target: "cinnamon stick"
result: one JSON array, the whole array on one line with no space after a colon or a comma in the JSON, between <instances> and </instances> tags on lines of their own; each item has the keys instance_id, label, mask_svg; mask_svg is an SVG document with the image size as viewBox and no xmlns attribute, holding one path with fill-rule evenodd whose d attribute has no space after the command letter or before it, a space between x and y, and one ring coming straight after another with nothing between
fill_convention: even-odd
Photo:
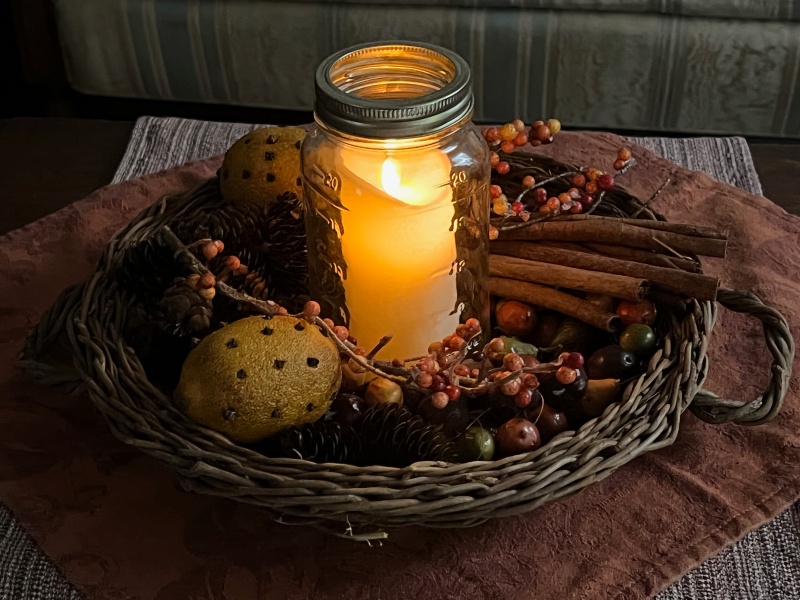
<instances>
[{"instance_id":1,"label":"cinnamon stick","mask_svg":"<svg viewBox=\"0 0 800 600\"><path fill-rule=\"evenodd\" d=\"M670 268L676 268L695 273L699 273L703 270L698 260L663 254L651 251L610 244L590 243L585 244L551 241L545 241L538 244L550 248L552 247L592 254L600 254L612 257L641 263ZM661 247L661 251L666 250Z\"/></svg>"},{"instance_id":2,"label":"cinnamon stick","mask_svg":"<svg viewBox=\"0 0 800 600\"><path fill-rule=\"evenodd\" d=\"M644 279L594 270L588 270L550 261L527 260L529 256L520 258L518 254L504 255L500 254L490 255L490 275L495 276L601 294L617 298L635 301L644 300L648 284ZM561 250L566 253L572 252Z\"/></svg>"},{"instance_id":3,"label":"cinnamon stick","mask_svg":"<svg viewBox=\"0 0 800 600\"><path fill-rule=\"evenodd\" d=\"M611 332L615 332L620 328L621 320L617 315L606 311L586 301L566 293L558 291L550 287L501 277L489 277L489 288L491 293L500 297L522 301L541 307L548 308L578 319L598 328Z\"/></svg>"},{"instance_id":4,"label":"cinnamon stick","mask_svg":"<svg viewBox=\"0 0 800 600\"><path fill-rule=\"evenodd\" d=\"M728 236L727 230L720 230L713 228L687 224L653 220L647 219L641 219L610 217L581 214L576 215L566 215L557 217L555 221L590 221L597 223L604 221L617 223L621 223L654 230L663 231L684 235L716 239L722 239L727 240Z\"/></svg>"},{"instance_id":5,"label":"cinnamon stick","mask_svg":"<svg viewBox=\"0 0 800 600\"><path fill-rule=\"evenodd\" d=\"M526 240L530 241L553 240L561 242L582 242L619 244L631 247L652 250L663 251L665 246L680 254L691 254L718 257L725 257L727 240L683 234L643 227L625 222L620 219L610 218L596 221L591 220L562 220L556 219L532 223L527 227L501 232L500 237L504 240Z\"/></svg>"},{"instance_id":6,"label":"cinnamon stick","mask_svg":"<svg viewBox=\"0 0 800 600\"><path fill-rule=\"evenodd\" d=\"M593 254L530 243L510 241L495 241L490 243L490 253L546 263L554 266L559 265L599 272L619 275L646 280L651 284L656 285L667 291L704 301L715 301L719 282L718 278L698 273L690 273L682 270L644 264Z\"/></svg>"},{"instance_id":7,"label":"cinnamon stick","mask_svg":"<svg viewBox=\"0 0 800 600\"><path fill-rule=\"evenodd\" d=\"M700 264L695 260L662 254L655 252L611 244L589 243L584 245L587 249L610 257L663 267L670 268L675 268L694 273L700 273L702 269ZM546 244L550 246L551 242Z\"/></svg>"}]
</instances>

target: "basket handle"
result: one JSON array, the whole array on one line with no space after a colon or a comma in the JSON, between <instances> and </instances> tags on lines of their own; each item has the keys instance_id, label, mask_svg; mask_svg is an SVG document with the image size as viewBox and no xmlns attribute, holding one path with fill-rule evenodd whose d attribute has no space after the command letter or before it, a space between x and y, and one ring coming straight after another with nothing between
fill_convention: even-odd
<instances>
[{"instance_id":1,"label":"basket handle","mask_svg":"<svg viewBox=\"0 0 800 600\"><path fill-rule=\"evenodd\" d=\"M749 402L724 399L704 389L699 390L690 405L690 409L699 419L712 424L718 424L732 422L745 425L758 425L772 420L779 411L787 393L795 351L795 343L786 320L777 310L767 306L756 296L749 292L719 289L717 301L724 307L735 312L752 315L761 321L768 349L772 357L771 378L765 390L760 396Z\"/></svg>"},{"instance_id":2,"label":"basket handle","mask_svg":"<svg viewBox=\"0 0 800 600\"><path fill-rule=\"evenodd\" d=\"M28 374L40 385L60 388L68 393L75 394L81 392L83 380L78 369L67 364L52 364L43 357L51 345L65 332L72 329L72 322L81 302L85 284L76 284L65 289L50 308L44 314L39 322L28 335L17 362L17 367Z\"/></svg>"}]
</instances>

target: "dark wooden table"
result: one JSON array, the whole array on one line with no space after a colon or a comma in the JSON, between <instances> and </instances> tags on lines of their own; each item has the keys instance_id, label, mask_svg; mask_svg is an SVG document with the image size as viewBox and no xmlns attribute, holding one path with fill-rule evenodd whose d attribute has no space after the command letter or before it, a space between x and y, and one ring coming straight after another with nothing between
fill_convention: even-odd
<instances>
[{"instance_id":1,"label":"dark wooden table","mask_svg":"<svg viewBox=\"0 0 800 600\"><path fill-rule=\"evenodd\" d=\"M0 234L22 226L86 196L94 190L109 183L127 145L133 126L131 122L51 118L16 118L0 121L0 198L4 204L0 217ZM795 189L800 186L800 144L754 143L750 145L755 165L761 179L764 195L794 214L800 214L800 196Z\"/></svg>"}]
</instances>

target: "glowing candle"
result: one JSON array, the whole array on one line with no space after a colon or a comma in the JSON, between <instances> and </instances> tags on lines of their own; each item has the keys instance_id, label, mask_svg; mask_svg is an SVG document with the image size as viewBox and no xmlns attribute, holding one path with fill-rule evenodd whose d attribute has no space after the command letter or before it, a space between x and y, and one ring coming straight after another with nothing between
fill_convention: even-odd
<instances>
[{"instance_id":1,"label":"glowing candle","mask_svg":"<svg viewBox=\"0 0 800 600\"><path fill-rule=\"evenodd\" d=\"M381 359L409 358L426 354L428 345L454 333L459 323L477 317L488 332L488 253L490 161L487 147L470 122L473 104L469 67L463 59L451 51L426 44L393 42L362 45L337 52L322 63L316 73L315 125L302 144L303 188L309 264L309 294L320 303L324 315L347 327L367 351L388 333L394 338L378 355Z\"/></svg>"},{"instance_id":2,"label":"glowing candle","mask_svg":"<svg viewBox=\"0 0 800 600\"><path fill-rule=\"evenodd\" d=\"M337 168L341 183L342 225L342 250L347 270L343 280L346 304L350 313L350 330L363 346L370 347L388 332L395 336L384 357L410 357L425 353L429 342L453 333L459 321L455 268L456 244L453 232L453 192L450 182L451 163L447 156L437 148L391 149L388 144L385 152L344 147L339 154Z\"/></svg>"}]
</instances>

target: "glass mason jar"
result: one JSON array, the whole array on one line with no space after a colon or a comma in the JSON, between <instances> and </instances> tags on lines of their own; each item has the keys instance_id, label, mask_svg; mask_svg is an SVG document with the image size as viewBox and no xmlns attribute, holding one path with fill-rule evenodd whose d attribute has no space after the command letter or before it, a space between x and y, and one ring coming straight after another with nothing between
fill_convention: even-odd
<instances>
[{"instance_id":1,"label":"glass mason jar","mask_svg":"<svg viewBox=\"0 0 800 600\"><path fill-rule=\"evenodd\" d=\"M370 350L385 334L393 334L392 342L378 355L381 359L426 355L428 344L453 334L458 324L473 316L489 331L488 254L490 161L488 148L470 121L473 104L470 69L463 59L448 50L425 44L399 43L362 45L339 52L322 63L316 74L315 126L302 145L302 165L311 297L321 303L323 315L348 326L361 345Z\"/></svg>"}]
</instances>

